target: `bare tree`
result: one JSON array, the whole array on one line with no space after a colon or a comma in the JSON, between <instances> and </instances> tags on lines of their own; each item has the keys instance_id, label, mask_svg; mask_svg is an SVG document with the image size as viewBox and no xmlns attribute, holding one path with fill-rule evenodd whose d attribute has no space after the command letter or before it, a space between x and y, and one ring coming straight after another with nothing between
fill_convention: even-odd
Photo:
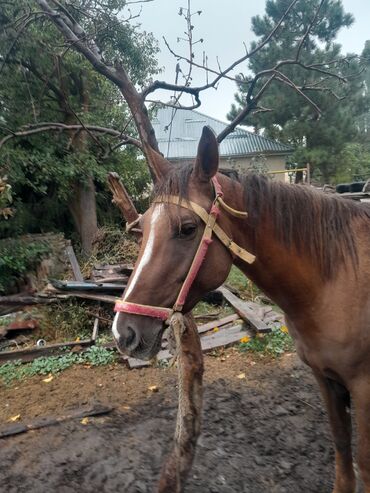
<instances>
[{"instance_id":1,"label":"bare tree","mask_svg":"<svg viewBox=\"0 0 370 493\"><path fill-rule=\"evenodd\" d=\"M186 57L177 53L166 43L168 47L178 61L188 64L188 71L183 74L184 84L156 80L144 87L137 88L129 76L124 60L117 59L113 60L100 47L93 34L85 32L82 26L75 20L73 2L53 0L33 0L40 9L32 13L33 17L44 15L56 26L63 36L66 49L74 49L83 55L99 73L115 84L121 92L129 108L138 133L139 139L126 134L118 129L100 128L88 125L64 125L57 122L47 122L31 125L16 132L11 133L0 141L0 147L13 137L29 135L44 131L56 131L84 129L94 139L100 134L113 136L115 141L110 149L127 144L133 144L142 149L147 159L153 179L158 178L158 163L153 161L153 157L158 155L151 150L159 151L158 145L146 106L148 102L153 102L149 96L161 89L175 94L170 103L162 103L181 109L185 107L193 109L200 106L202 93L217 86L220 81L226 78L235 80L233 74L236 69L266 47L271 40L279 36L285 20L299 0L292 0L283 15L265 38L251 50L225 68L210 68L205 58L202 64L194 62L194 45L199 41L194 41L192 34L193 27L190 0L188 0L188 7L180 12L185 18L187 25L186 40L189 46L189 53ZM243 108L230 124L217 136L220 143L248 115L255 112L272 111L260 105L264 94L271 83L284 84L297 93L311 106L314 113L319 117L320 109L311 96L312 91L334 91L327 85L328 81L335 80L343 84L347 81L338 70L338 66L349 59L341 58L323 63L304 64L301 58L302 48L309 38L313 27L317 21L321 9L326 0L321 0L313 14L312 19L299 43L293 58L277 61L273 66L265 68L245 81L248 89ZM306 71L320 74L321 79L315 83L315 87L300 86L282 72L283 66L294 65ZM193 67L204 70L207 76L207 82L200 86L193 86L190 81ZM191 95L195 103L186 106L182 105L182 95ZM89 16L87 11L83 14Z\"/></svg>"}]
</instances>

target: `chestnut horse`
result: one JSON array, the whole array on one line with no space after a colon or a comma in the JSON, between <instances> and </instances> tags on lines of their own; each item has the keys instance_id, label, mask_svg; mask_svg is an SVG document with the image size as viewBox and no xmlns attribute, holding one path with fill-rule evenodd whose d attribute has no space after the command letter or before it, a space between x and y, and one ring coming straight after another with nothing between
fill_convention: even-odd
<instances>
[{"instance_id":1,"label":"chestnut horse","mask_svg":"<svg viewBox=\"0 0 370 493\"><path fill-rule=\"evenodd\" d=\"M204 231L204 223L188 204L194 202L209 212L214 204L215 190L212 181L216 175L223 192L223 201L230 207L221 210L216 222L241 248L253 253L256 257L254 263L247 263L228 249L215 235L187 294L182 311L189 312L205 292L215 289L224 282L233 263L284 311L289 332L294 339L299 357L310 366L321 390L328 411L335 447L336 475L333 493L355 493L356 486L351 447L351 416L348 409L354 403L358 434L357 462L366 493L370 493L370 206L325 195L308 187L271 181L261 176L251 175L237 182L217 173L219 158L217 141L212 131L205 126L200 140L195 165L174 169L160 154L152 153L163 178L156 186L156 199L140 221L143 234L140 254L122 302L144 311L117 312L112 329L119 349L138 358L151 358L158 352L165 325L164 318L149 310L161 307L172 308L190 269ZM235 210L248 212L248 217L238 217L228 212ZM166 199L171 196L180 197L180 205Z\"/></svg>"}]
</instances>

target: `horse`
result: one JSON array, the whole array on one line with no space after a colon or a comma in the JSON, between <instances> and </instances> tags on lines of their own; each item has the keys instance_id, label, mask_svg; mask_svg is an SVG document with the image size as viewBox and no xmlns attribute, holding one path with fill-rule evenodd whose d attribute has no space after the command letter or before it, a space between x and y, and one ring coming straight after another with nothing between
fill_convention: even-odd
<instances>
[{"instance_id":1,"label":"horse","mask_svg":"<svg viewBox=\"0 0 370 493\"><path fill-rule=\"evenodd\" d=\"M300 359L310 367L321 391L328 412L335 449L335 480L333 493L355 493L357 483L351 448L351 417L349 407L354 404L358 435L357 462L366 493L370 492L370 206L316 191L305 185L290 185L253 174L234 180L218 172L219 156L217 140L211 129L204 127L194 164L176 168L157 152L151 151L161 178L156 185L153 203L140 220L143 237L138 259L122 300L118 301L112 329L119 350L138 358L149 359L159 351L166 322L174 311L190 312L203 294L220 286L226 279L233 263L283 310ZM222 240L215 230L216 226L224 235Z\"/></svg>"}]
</instances>

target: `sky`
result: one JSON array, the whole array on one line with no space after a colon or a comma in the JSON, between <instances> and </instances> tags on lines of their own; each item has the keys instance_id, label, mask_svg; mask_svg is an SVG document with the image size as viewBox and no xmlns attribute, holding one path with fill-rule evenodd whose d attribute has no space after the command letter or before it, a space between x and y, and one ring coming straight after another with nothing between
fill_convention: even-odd
<instances>
[{"instance_id":1,"label":"sky","mask_svg":"<svg viewBox=\"0 0 370 493\"><path fill-rule=\"evenodd\" d=\"M208 58L208 67L218 69L217 57L222 68L226 67L245 53L244 42L248 47L253 38L253 34L250 29L252 16L264 14L265 0L192 0L192 12L201 10L202 14L193 16L194 32L194 41L203 38L204 42L195 44L196 61L201 63L204 51ZM154 34L159 43L161 51L158 55L159 66L164 70L157 78L169 82L174 82L176 61L167 48L162 38L165 37L173 50L183 54L187 54L188 46L185 42L177 42L177 37L183 37L186 26L184 18L178 15L179 7L187 7L187 0L154 0L143 4L140 20L143 29ZM342 0L345 11L354 14L355 22L351 28L342 30L336 40L343 45L343 52L360 53L364 46L365 40L370 39L370 0ZM223 81L217 88L206 91L201 95L202 105L198 110L210 116L224 121L233 101L236 90L235 83L231 81ZM193 85L203 85L206 81L204 72L193 73ZM170 93L156 92L153 99L169 100ZM243 64L239 67L243 70ZM182 69L186 68L184 63Z\"/></svg>"}]
</instances>

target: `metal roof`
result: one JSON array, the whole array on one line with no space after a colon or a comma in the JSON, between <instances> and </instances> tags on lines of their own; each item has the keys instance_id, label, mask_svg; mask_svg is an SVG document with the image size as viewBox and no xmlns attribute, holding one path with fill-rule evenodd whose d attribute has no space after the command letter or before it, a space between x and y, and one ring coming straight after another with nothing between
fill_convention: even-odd
<instances>
[{"instance_id":1,"label":"metal roof","mask_svg":"<svg viewBox=\"0 0 370 493\"><path fill-rule=\"evenodd\" d=\"M193 110L175 110L170 107L164 107L158 109L156 116L152 118L152 122L156 135L160 150L167 158L171 160L193 158L196 156L198 143L204 125L209 125L218 135L228 124ZM289 154L293 152L293 147L264 137L253 133L239 127L237 127L234 132L228 135L222 142L219 149L221 157L231 157L261 154Z\"/></svg>"}]
</instances>

